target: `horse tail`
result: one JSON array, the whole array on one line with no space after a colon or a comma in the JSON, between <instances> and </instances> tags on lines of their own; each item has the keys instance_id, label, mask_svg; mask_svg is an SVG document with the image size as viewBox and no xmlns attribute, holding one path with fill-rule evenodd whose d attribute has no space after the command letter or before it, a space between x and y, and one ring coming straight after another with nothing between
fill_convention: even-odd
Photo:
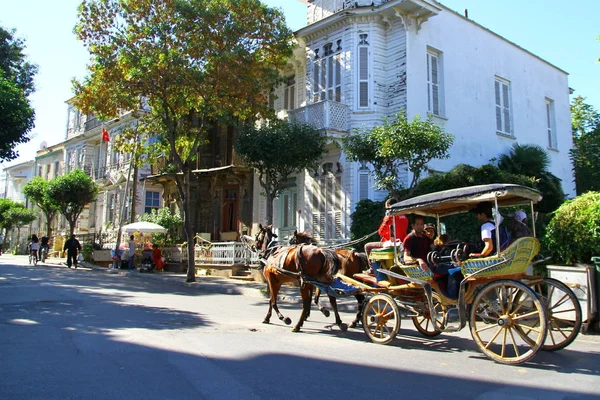
<instances>
[{"instance_id":1,"label":"horse tail","mask_svg":"<svg viewBox=\"0 0 600 400\"><path fill-rule=\"evenodd\" d=\"M320 249L324 257L327 274L328 277L333 277L339 270L341 266L341 262L340 259L334 250L326 249Z\"/></svg>"}]
</instances>

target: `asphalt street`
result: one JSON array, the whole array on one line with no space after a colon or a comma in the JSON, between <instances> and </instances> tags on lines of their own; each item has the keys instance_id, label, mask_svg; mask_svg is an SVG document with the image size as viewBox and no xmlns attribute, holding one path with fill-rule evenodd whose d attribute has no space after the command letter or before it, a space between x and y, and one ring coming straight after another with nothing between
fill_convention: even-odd
<instances>
[{"instance_id":1,"label":"asphalt street","mask_svg":"<svg viewBox=\"0 0 600 400\"><path fill-rule=\"evenodd\" d=\"M370 343L361 328L342 331L314 309L302 332L296 333L274 317L269 325L261 324L268 307L263 285L200 276L197 284L185 285L182 277L141 274L112 274L87 268L69 269L60 265L29 266L25 257L1 255L0 265L0 399L304 399L308 398L497 399L600 399L600 336L581 336L567 349L552 353L539 353L531 362L518 366L499 365L489 360L478 351L467 330L430 339L420 336L409 320L403 320L400 334L394 342L386 346ZM295 322L300 314L299 303L283 300L279 308ZM355 313L354 298L340 300L343 320L350 323ZM295 292L297 288L290 288L283 294Z\"/></svg>"}]
</instances>

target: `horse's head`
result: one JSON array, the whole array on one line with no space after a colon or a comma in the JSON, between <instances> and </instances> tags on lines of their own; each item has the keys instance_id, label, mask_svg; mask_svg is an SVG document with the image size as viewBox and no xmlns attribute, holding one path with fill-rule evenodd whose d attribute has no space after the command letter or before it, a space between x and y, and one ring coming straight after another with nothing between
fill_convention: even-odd
<instances>
[{"instance_id":1,"label":"horse's head","mask_svg":"<svg viewBox=\"0 0 600 400\"><path fill-rule=\"evenodd\" d=\"M265 254L267 249L269 245L274 239L278 237L273 231L272 225L265 225L259 224L259 230L255 236L255 240L254 247L261 253Z\"/></svg>"},{"instance_id":2,"label":"horse's head","mask_svg":"<svg viewBox=\"0 0 600 400\"><path fill-rule=\"evenodd\" d=\"M309 244L317 245L317 240L312 237L306 232L299 232L295 230L293 235L290 239L290 245Z\"/></svg>"}]
</instances>

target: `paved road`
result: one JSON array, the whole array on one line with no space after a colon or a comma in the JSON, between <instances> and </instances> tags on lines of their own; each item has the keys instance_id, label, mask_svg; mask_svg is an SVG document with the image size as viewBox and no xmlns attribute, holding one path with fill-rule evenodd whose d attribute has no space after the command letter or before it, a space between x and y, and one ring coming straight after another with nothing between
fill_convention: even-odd
<instances>
[{"instance_id":1,"label":"paved road","mask_svg":"<svg viewBox=\"0 0 600 400\"><path fill-rule=\"evenodd\" d=\"M231 295L221 294L205 280L192 287L174 285L163 280L133 275L113 275L87 269L70 270L63 266L25 266L25 259L1 255L0 260L0 370L0 399L224 399L389 398L418 399L453 398L494 399L583 399L600 398L600 336L582 336L569 348L560 352L539 354L531 363L515 367L496 364L481 355L465 330L457 334L442 335L434 339L424 339L405 321L398 339L386 347L369 343L361 329L343 333L326 318L314 312L303 333L295 333L275 319L272 325L261 324L266 310L266 299L227 287ZM281 310L295 320L300 314L299 304L283 303ZM341 317L348 322L354 315L346 311ZM352 311L351 304L342 301L342 305Z\"/></svg>"}]
</instances>

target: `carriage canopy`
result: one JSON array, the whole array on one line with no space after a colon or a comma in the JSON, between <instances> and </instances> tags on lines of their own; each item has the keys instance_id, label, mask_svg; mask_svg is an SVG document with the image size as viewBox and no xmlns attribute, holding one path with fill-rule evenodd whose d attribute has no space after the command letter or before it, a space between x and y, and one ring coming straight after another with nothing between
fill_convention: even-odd
<instances>
[{"instance_id":1,"label":"carriage canopy","mask_svg":"<svg viewBox=\"0 0 600 400\"><path fill-rule=\"evenodd\" d=\"M479 202L488 201L493 202L497 199L499 207L526 205L530 204L531 202L536 203L542 199L541 193L534 189L520 185L510 184L488 184L454 189L432 193L412 198L392 205L386 212L387 215L410 214L416 214L424 216L439 217L468 212L476 206Z\"/></svg>"}]
</instances>

